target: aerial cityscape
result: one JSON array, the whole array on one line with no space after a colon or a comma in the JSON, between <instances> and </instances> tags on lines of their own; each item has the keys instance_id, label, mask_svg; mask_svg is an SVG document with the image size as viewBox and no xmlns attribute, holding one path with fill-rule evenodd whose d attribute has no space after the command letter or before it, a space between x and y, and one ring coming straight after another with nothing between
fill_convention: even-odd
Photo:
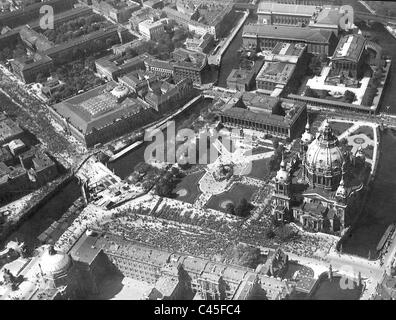
<instances>
[{"instance_id":1,"label":"aerial cityscape","mask_svg":"<svg viewBox=\"0 0 396 320\"><path fill-rule=\"evenodd\" d=\"M0 300L396 300L396 81L396 2L339 0L0 0ZM162 308L157 314L168 314Z\"/></svg>"}]
</instances>

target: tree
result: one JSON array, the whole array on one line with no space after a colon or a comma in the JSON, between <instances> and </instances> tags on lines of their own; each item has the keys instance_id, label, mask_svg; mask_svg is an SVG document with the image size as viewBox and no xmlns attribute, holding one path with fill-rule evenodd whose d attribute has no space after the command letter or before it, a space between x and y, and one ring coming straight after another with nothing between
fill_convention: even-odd
<instances>
[{"instance_id":1,"label":"tree","mask_svg":"<svg viewBox=\"0 0 396 320\"><path fill-rule=\"evenodd\" d=\"M247 217L249 214L251 210L252 206L245 198L241 198L240 202L235 209L235 215L239 216L240 217Z\"/></svg>"},{"instance_id":2,"label":"tree","mask_svg":"<svg viewBox=\"0 0 396 320\"><path fill-rule=\"evenodd\" d=\"M268 239L272 239L276 236L275 231L271 228L270 228L266 230L265 233L265 237Z\"/></svg>"},{"instance_id":3,"label":"tree","mask_svg":"<svg viewBox=\"0 0 396 320\"><path fill-rule=\"evenodd\" d=\"M107 39L106 40L106 47L108 48L112 46L113 44L113 39L109 38Z\"/></svg>"},{"instance_id":4,"label":"tree","mask_svg":"<svg viewBox=\"0 0 396 320\"><path fill-rule=\"evenodd\" d=\"M172 167L171 170L171 174L177 179L182 177L182 175L179 169L175 167Z\"/></svg>"},{"instance_id":5,"label":"tree","mask_svg":"<svg viewBox=\"0 0 396 320\"><path fill-rule=\"evenodd\" d=\"M347 103L352 103L355 99L356 98L355 93L351 92L353 91L347 90L346 90L344 94L344 98Z\"/></svg>"},{"instance_id":6,"label":"tree","mask_svg":"<svg viewBox=\"0 0 396 320\"><path fill-rule=\"evenodd\" d=\"M233 248L233 261L237 264L246 267L252 268L256 268L259 263L260 263L261 259L261 253L260 249L255 247L243 245L244 244L240 244Z\"/></svg>"},{"instance_id":7,"label":"tree","mask_svg":"<svg viewBox=\"0 0 396 320\"><path fill-rule=\"evenodd\" d=\"M46 81L46 79L44 75L42 73L38 73L36 77L36 83L42 83Z\"/></svg>"},{"instance_id":8,"label":"tree","mask_svg":"<svg viewBox=\"0 0 396 320\"><path fill-rule=\"evenodd\" d=\"M26 51L23 47L22 45L22 47L18 45L14 51L13 54L13 58L16 58L21 57L25 55L26 55Z\"/></svg>"},{"instance_id":9,"label":"tree","mask_svg":"<svg viewBox=\"0 0 396 320\"><path fill-rule=\"evenodd\" d=\"M315 91L309 87L307 87L305 91L305 96L309 97L316 98L318 97Z\"/></svg>"},{"instance_id":10,"label":"tree","mask_svg":"<svg viewBox=\"0 0 396 320\"><path fill-rule=\"evenodd\" d=\"M278 138L274 138L272 142L273 143L273 147L276 151L279 147L279 139Z\"/></svg>"},{"instance_id":11,"label":"tree","mask_svg":"<svg viewBox=\"0 0 396 320\"><path fill-rule=\"evenodd\" d=\"M287 225L282 225L278 227L275 232L278 238L279 238L283 241L287 241L292 239L296 234L296 233L292 228L291 226Z\"/></svg>"},{"instance_id":12,"label":"tree","mask_svg":"<svg viewBox=\"0 0 396 320\"><path fill-rule=\"evenodd\" d=\"M233 215L235 214L235 207L233 203L229 203L227 204L225 209L226 213Z\"/></svg>"},{"instance_id":13,"label":"tree","mask_svg":"<svg viewBox=\"0 0 396 320\"><path fill-rule=\"evenodd\" d=\"M145 174L152 169L152 166L148 164L145 162L141 162L135 166L134 171L136 171L140 173L141 174Z\"/></svg>"}]
</instances>

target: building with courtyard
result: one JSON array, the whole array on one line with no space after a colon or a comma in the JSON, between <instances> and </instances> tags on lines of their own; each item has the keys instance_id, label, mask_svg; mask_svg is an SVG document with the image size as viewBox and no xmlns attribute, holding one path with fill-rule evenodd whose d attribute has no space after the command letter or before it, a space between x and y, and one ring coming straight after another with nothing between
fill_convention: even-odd
<instances>
[{"instance_id":1,"label":"building with courtyard","mask_svg":"<svg viewBox=\"0 0 396 320\"><path fill-rule=\"evenodd\" d=\"M165 21L165 19L163 19L155 21L152 19L148 19L139 23L138 28L139 32L148 40L152 40L157 41L164 35L165 31L164 27Z\"/></svg>"},{"instance_id":2,"label":"building with courtyard","mask_svg":"<svg viewBox=\"0 0 396 320\"><path fill-rule=\"evenodd\" d=\"M243 92L251 90L254 85L255 81L254 77L255 73L255 71L253 70L241 69L233 69L227 78L227 87L231 89L237 90L241 92Z\"/></svg>"},{"instance_id":3,"label":"building with courtyard","mask_svg":"<svg viewBox=\"0 0 396 320\"><path fill-rule=\"evenodd\" d=\"M302 103L297 103L290 100L276 98L261 94L245 92L236 103L231 103L224 105L219 114L222 123L226 126L241 128L247 128L265 132L271 135L282 138L294 138L302 133L306 119L306 105Z\"/></svg>"},{"instance_id":4,"label":"building with courtyard","mask_svg":"<svg viewBox=\"0 0 396 320\"><path fill-rule=\"evenodd\" d=\"M267 90L272 92L276 89L282 90L289 82L292 78L295 70L295 64L293 64L282 62L265 62L262 68L256 77L256 81L257 89L262 89Z\"/></svg>"},{"instance_id":5,"label":"building with courtyard","mask_svg":"<svg viewBox=\"0 0 396 320\"><path fill-rule=\"evenodd\" d=\"M103 77L109 80L113 80L117 81L119 77L136 70L145 69L145 60L149 58L149 55L145 54L128 59L124 59L121 55L113 55L106 56L96 60L95 64L97 72Z\"/></svg>"},{"instance_id":6,"label":"building with courtyard","mask_svg":"<svg viewBox=\"0 0 396 320\"><path fill-rule=\"evenodd\" d=\"M307 44L307 49L308 53L320 54L323 53L327 55L332 55L337 44L337 37L332 31L319 29L314 29L302 27L258 24L249 24L244 26L242 35L243 41L243 46L246 48L261 50L270 50L274 48L278 42L299 43L303 43Z\"/></svg>"},{"instance_id":7,"label":"building with courtyard","mask_svg":"<svg viewBox=\"0 0 396 320\"><path fill-rule=\"evenodd\" d=\"M175 61L173 66L174 70L173 78L177 82L186 78L191 80L195 84L202 84L203 82L204 71L207 66L207 56L201 53L187 50L182 48L177 48L172 54L173 58Z\"/></svg>"},{"instance_id":8,"label":"building with courtyard","mask_svg":"<svg viewBox=\"0 0 396 320\"><path fill-rule=\"evenodd\" d=\"M181 80L175 84L173 84L161 79L151 72L145 72L141 70L137 70L127 74L119 79L119 82L124 85L137 95L140 98L149 104L152 108L161 113L177 108L183 104L188 100L191 99L194 92L192 81L187 78Z\"/></svg>"},{"instance_id":9,"label":"building with courtyard","mask_svg":"<svg viewBox=\"0 0 396 320\"><path fill-rule=\"evenodd\" d=\"M83 280L84 286L91 288L100 288L100 279L95 273L100 271L99 265L104 264L108 271L116 271L124 276L150 284L152 288L145 295L144 299L191 299L197 295L206 300L221 300L250 299L260 291L264 291L266 298L271 300L286 299L295 291L295 284L291 281L273 277L260 271L274 268L269 265L277 267L279 258L284 259L283 254L277 251L271 257L265 268L260 265L256 269L221 263L198 257L160 250L145 244L126 239L118 235L96 230L83 233L70 250L70 254L76 267L86 275Z\"/></svg>"}]
</instances>

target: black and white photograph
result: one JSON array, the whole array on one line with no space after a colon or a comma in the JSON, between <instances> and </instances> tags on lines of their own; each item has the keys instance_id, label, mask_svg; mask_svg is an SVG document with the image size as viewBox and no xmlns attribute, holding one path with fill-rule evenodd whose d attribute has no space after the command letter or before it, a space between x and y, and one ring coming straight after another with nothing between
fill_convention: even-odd
<instances>
[{"instance_id":1,"label":"black and white photograph","mask_svg":"<svg viewBox=\"0 0 396 320\"><path fill-rule=\"evenodd\" d=\"M136 310L142 307L142 319L191 319L227 316L234 318L264 309L274 300L288 300L283 308L293 300L396 300L396 1L330 0L0 0L0 300L57 300L82 301L127 300Z\"/></svg>"}]
</instances>

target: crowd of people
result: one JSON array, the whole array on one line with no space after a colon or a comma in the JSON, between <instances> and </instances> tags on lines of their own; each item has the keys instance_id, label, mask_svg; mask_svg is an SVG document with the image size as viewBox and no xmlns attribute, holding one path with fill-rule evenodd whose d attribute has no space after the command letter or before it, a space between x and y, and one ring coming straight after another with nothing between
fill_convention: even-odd
<instances>
[{"instance_id":1,"label":"crowd of people","mask_svg":"<svg viewBox=\"0 0 396 320\"><path fill-rule=\"evenodd\" d=\"M46 106L34 96L30 95L22 85L17 83L4 74L3 69L0 72L0 84L3 91L12 99L15 104L2 104L1 111L5 112L11 117L16 119L18 123L22 124L22 127L37 137L43 146L56 156L58 160L62 162L62 164L68 166L69 158L78 155L76 151L76 146L69 141L65 136L57 132L52 125L50 117Z\"/></svg>"}]
</instances>

